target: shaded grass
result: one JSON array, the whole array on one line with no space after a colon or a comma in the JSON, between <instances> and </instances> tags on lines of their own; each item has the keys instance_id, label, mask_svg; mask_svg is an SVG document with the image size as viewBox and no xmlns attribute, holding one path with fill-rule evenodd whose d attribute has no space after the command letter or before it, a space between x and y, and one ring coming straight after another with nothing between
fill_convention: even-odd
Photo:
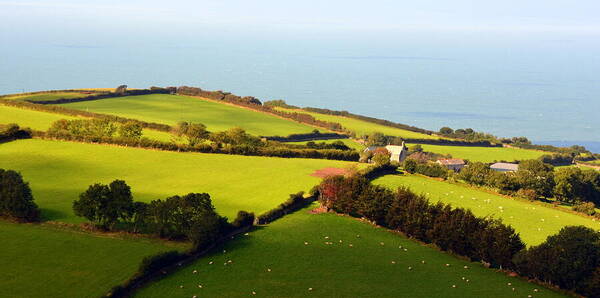
<instances>
[{"instance_id":1,"label":"shaded grass","mask_svg":"<svg viewBox=\"0 0 600 298\"><path fill-rule=\"evenodd\" d=\"M48 219L70 222L82 222L81 218L75 217L72 211L72 202L92 183L108 183L115 179L124 179L132 188L134 199L141 201L148 201L191 192L206 192L210 194L217 209L220 213L232 219L239 210L244 210L261 213L273 208L288 198L288 194L303 190L307 191L319 182L319 178L310 176L315 170L330 167L347 167L357 163L312 159L294 159L213 154L183 153L101 145L31 139L11 142L0 145L0 168L17 170L21 172L25 180L29 182L36 201L43 210L43 216Z\"/></svg>"},{"instance_id":2,"label":"shaded grass","mask_svg":"<svg viewBox=\"0 0 600 298\"><path fill-rule=\"evenodd\" d=\"M562 295L547 289L485 268L479 264L461 260L382 229L374 227L351 218L329 214L310 214L304 209L285 217L263 228L229 242L225 248L203 258L173 274L141 290L136 296L141 297L241 297L252 296L253 290L260 297L466 297L527 297L528 293L536 297L558 297ZM325 241L331 241L333 245L325 245Z\"/></svg>"},{"instance_id":3,"label":"shaded grass","mask_svg":"<svg viewBox=\"0 0 600 298\"><path fill-rule=\"evenodd\" d=\"M303 110L294 109L276 108L283 111L303 113L311 115L317 119L320 120L338 123L342 125L346 129L355 132L357 136L367 135L374 132L380 132L386 135L403 137L406 138L431 139L439 139L439 137L415 132L407 130L386 126L374 123L347 117L310 112Z\"/></svg>"},{"instance_id":4,"label":"shaded grass","mask_svg":"<svg viewBox=\"0 0 600 298\"><path fill-rule=\"evenodd\" d=\"M469 209L477 216L492 216L496 218L501 218L503 222L512 226L518 232L525 243L530 246L539 244L545 240L547 236L555 234L564 226L575 225L583 225L597 230L600 229L600 222L578 215L562 211L558 208L554 208L543 204L536 204L524 200L508 198L466 186L449 183L414 175L388 175L375 180L374 183L395 189L400 186L406 186L418 193L423 193L434 202L440 201L458 207Z\"/></svg>"},{"instance_id":5,"label":"shaded grass","mask_svg":"<svg viewBox=\"0 0 600 298\"><path fill-rule=\"evenodd\" d=\"M285 136L297 133L308 133L312 131L313 127L263 113L225 104L184 96L155 94L149 95L122 97L66 104L65 107L132 118L149 122L163 123L173 125L180 121L197 122L205 124L210 131L221 131L238 126L243 128L248 132L255 135L270 136Z\"/></svg>"},{"instance_id":6,"label":"shaded grass","mask_svg":"<svg viewBox=\"0 0 600 298\"><path fill-rule=\"evenodd\" d=\"M0 221L2 245L0 252L0 297L99 297L106 293L111 287L129 278L137 269L143 257L155 254L161 251L183 249L185 245L140 239L108 238L85 233L64 230L48 225L14 224Z\"/></svg>"},{"instance_id":7,"label":"shaded grass","mask_svg":"<svg viewBox=\"0 0 600 298\"><path fill-rule=\"evenodd\" d=\"M549 153L540 151L517 148L493 147L481 147L459 146L454 146L432 145L422 144L424 151L442 154L451 154L453 158L458 158L467 159L474 162L478 161L480 162L509 161L521 160L536 159L541 156ZM410 144L407 146L411 146L415 144Z\"/></svg>"}]
</instances>

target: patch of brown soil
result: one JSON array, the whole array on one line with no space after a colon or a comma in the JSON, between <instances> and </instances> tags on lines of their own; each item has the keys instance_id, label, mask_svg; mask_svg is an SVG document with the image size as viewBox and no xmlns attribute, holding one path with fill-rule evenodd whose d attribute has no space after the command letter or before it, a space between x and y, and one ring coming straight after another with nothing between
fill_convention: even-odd
<instances>
[{"instance_id":1,"label":"patch of brown soil","mask_svg":"<svg viewBox=\"0 0 600 298\"><path fill-rule=\"evenodd\" d=\"M329 177L329 176L344 175L348 174L350 173L349 169L328 167L329 168L325 168L317 170L311 174L310 175L310 176L322 178Z\"/></svg>"}]
</instances>

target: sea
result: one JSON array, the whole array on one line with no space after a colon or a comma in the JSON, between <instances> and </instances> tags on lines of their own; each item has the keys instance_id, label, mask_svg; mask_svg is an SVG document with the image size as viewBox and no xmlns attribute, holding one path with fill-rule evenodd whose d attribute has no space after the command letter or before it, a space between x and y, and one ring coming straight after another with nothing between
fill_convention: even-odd
<instances>
[{"instance_id":1,"label":"sea","mask_svg":"<svg viewBox=\"0 0 600 298\"><path fill-rule=\"evenodd\" d=\"M115 87L122 84L137 88L153 86L195 86L210 90L224 90L240 95L252 95L262 100L283 99L292 105L319 107L340 110L381 118L433 130L446 126L454 128L471 128L503 137L525 136L536 143L566 146L578 144L600 154L600 38L582 35L453 33L441 32L419 34L408 32L350 32L321 34L317 32L259 32L245 33L225 32L218 34L213 32L198 34L99 35L74 38L20 38L0 43L0 94L56 89Z\"/></svg>"}]
</instances>

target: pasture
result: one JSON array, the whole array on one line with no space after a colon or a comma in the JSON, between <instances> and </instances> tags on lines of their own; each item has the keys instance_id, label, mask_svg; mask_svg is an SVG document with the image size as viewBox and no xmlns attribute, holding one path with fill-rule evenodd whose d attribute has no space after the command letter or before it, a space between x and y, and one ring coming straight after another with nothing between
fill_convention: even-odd
<instances>
[{"instance_id":1,"label":"pasture","mask_svg":"<svg viewBox=\"0 0 600 298\"><path fill-rule=\"evenodd\" d=\"M517 148L493 147L452 146L435 145L422 144L423 151L441 154L451 154L453 158L467 159L473 162L483 162L488 163L498 161L512 161L521 160L536 159L544 154L548 154L547 152ZM415 144L407 144L407 146L412 146Z\"/></svg>"},{"instance_id":2,"label":"pasture","mask_svg":"<svg viewBox=\"0 0 600 298\"><path fill-rule=\"evenodd\" d=\"M138 292L136 297L246 297L250 296L267 297L481 297L561 297L559 293L483 267L480 263L467 262L425 246L381 228L377 228L357 220L332 214L309 214L306 208L229 242L225 246Z\"/></svg>"},{"instance_id":3,"label":"pasture","mask_svg":"<svg viewBox=\"0 0 600 298\"><path fill-rule=\"evenodd\" d=\"M149 95L122 97L66 104L65 107L100 113L109 114L151 122L162 123L173 125L180 121L197 122L205 124L210 131L221 131L238 126L243 128L250 134L265 136L286 136L292 134L312 132L314 127L243 108L226 104L185 96L154 94Z\"/></svg>"},{"instance_id":4,"label":"pasture","mask_svg":"<svg viewBox=\"0 0 600 298\"><path fill-rule=\"evenodd\" d=\"M297 112L312 115L315 119L332 122L339 123L346 129L355 132L357 136L367 135L374 132L380 132L386 135L403 137L404 138L433 139L439 139L439 137L415 132L407 130L386 126L374 123L352 118L340 116L323 114L311 112L299 109L293 109L277 108L277 109L288 112Z\"/></svg>"},{"instance_id":5,"label":"pasture","mask_svg":"<svg viewBox=\"0 0 600 298\"><path fill-rule=\"evenodd\" d=\"M205 192L210 194L217 209L220 213L232 219L239 210L253 211L259 214L275 207L287 199L289 194L303 190L307 191L320 182L319 178L309 175L316 170L328 167L346 168L357 163L314 159L294 159L214 154L184 153L79 143L29 139L0 144L0 168L17 170L21 172L25 180L29 182L36 201L41 208L45 219L72 222L80 222L84 220L73 215L72 202L93 183L109 183L115 179L124 179L132 188L134 199L147 202L154 199L163 199L169 196L194 192Z\"/></svg>"},{"instance_id":6,"label":"pasture","mask_svg":"<svg viewBox=\"0 0 600 298\"><path fill-rule=\"evenodd\" d=\"M0 297L99 297L106 293L111 287L129 278L137 269L143 257L155 254L161 251L184 249L184 245L144 239L125 239L117 237L107 237L60 229L51 225L16 224L0 221L2 245L0 252Z\"/></svg>"},{"instance_id":7,"label":"pasture","mask_svg":"<svg viewBox=\"0 0 600 298\"><path fill-rule=\"evenodd\" d=\"M491 216L502 219L504 223L512 226L520 235L523 241L529 246L538 244L544 241L546 237L557 233L562 227L572 225L583 225L597 230L600 229L600 221L595 221L589 218L563 211L559 208L551 208L548 204L534 203L519 199L505 197L464 185L454 184L414 175L388 175L375 180L374 183L394 189L400 186L406 186L418 193L425 194L433 202L440 201L458 207L469 209L477 216Z\"/></svg>"},{"instance_id":8,"label":"pasture","mask_svg":"<svg viewBox=\"0 0 600 298\"><path fill-rule=\"evenodd\" d=\"M31 101L35 102L36 101L48 101L62 99L69 99L85 97L92 95L94 95L94 92L89 92L84 93L80 92L68 92L42 92L27 94L19 94L9 95L2 98L12 100Z\"/></svg>"}]
</instances>

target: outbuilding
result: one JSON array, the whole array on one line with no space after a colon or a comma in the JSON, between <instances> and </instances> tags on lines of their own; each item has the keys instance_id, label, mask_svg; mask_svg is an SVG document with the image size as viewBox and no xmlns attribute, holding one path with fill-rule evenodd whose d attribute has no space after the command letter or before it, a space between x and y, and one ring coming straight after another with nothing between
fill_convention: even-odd
<instances>
[{"instance_id":1,"label":"outbuilding","mask_svg":"<svg viewBox=\"0 0 600 298\"><path fill-rule=\"evenodd\" d=\"M437 163L447 168L456 172L459 172L465 165L465 161L462 159L440 159L436 161L438 162Z\"/></svg>"},{"instance_id":2,"label":"outbuilding","mask_svg":"<svg viewBox=\"0 0 600 298\"><path fill-rule=\"evenodd\" d=\"M518 164L510 163L495 163L490 166L490 169L500 172L513 172L518 171L519 167L519 165Z\"/></svg>"}]
</instances>

